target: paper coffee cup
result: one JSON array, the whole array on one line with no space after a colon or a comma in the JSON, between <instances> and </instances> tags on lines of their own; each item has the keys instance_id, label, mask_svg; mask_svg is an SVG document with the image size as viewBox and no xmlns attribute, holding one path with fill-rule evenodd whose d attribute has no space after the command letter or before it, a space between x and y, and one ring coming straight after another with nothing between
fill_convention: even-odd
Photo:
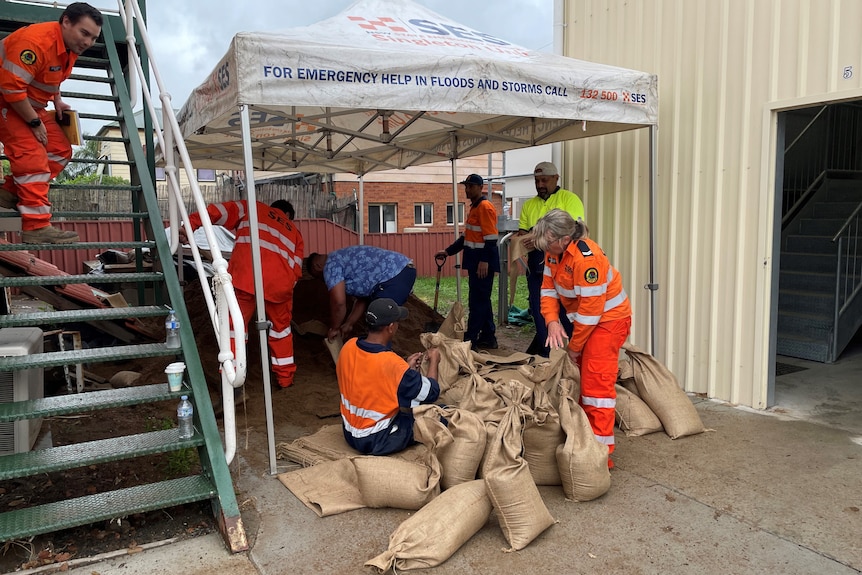
<instances>
[{"instance_id":1,"label":"paper coffee cup","mask_svg":"<svg viewBox=\"0 0 862 575\"><path fill-rule=\"evenodd\" d=\"M165 368L165 372L168 378L169 387L172 392L180 391L182 388L183 377L185 370L185 364L182 362L175 362L170 364Z\"/></svg>"}]
</instances>

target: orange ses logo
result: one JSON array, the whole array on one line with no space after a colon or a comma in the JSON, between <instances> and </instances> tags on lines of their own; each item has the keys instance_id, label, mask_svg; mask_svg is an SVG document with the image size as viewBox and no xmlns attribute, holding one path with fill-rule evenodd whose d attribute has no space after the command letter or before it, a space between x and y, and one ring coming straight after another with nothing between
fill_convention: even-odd
<instances>
[{"instance_id":1,"label":"orange ses logo","mask_svg":"<svg viewBox=\"0 0 862 575\"><path fill-rule=\"evenodd\" d=\"M593 267L585 271L584 277L585 281L589 284L594 284L599 280L599 275L597 269Z\"/></svg>"}]
</instances>

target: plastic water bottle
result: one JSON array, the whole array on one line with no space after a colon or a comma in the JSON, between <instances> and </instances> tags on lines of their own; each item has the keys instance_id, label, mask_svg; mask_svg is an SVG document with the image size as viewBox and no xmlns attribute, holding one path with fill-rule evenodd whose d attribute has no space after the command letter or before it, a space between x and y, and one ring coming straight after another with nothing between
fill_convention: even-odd
<instances>
[{"instance_id":1,"label":"plastic water bottle","mask_svg":"<svg viewBox=\"0 0 862 575\"><path fill-rule=\"evenodd\" d=\"M193 406L186 395L183 395L177 409L179 429L179 439L187 439L192 437L194 433L193 420Z\"/></svg>"},{"instance_id":2,"label":"plastic water bottle","mask_svg":"<svg viewBox=\"0 0 862 575\"><path fill-rule=\"evenodd\" d=\"M181 347L181 343L179 329L179 322L173 309L170 309L169 314L165 322L166 334L166 347L169 349L178 349Z\"/></svg>"}]
</instances>

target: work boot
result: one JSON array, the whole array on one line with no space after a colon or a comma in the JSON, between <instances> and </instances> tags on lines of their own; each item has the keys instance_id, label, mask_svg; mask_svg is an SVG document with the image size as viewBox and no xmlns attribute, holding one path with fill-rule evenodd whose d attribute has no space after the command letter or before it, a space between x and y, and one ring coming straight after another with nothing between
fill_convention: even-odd
<instances>
[{"instance_id":1,"label":"work boot","mask_svg":"<svg viewBox=\"0 0 862 575\"><path fill-rule=\"evenodd\" d=\"M0 188L0 207L8 209L17 209L18 198L13 194L2 188Z\"/></svg>"},{"instance_id":2,"label":"work boot","mask_svg":"<svg viewBox=\"0 0 862 575\"><path fill-rule=\"evenodd\" d=\"M29 230L21 232L21 238L23 243L32 244L65 244L74 243L79 241L79 236L76 232L63 230L56 228L50 225L34 230Z\"/></svg>"}]
</instances>

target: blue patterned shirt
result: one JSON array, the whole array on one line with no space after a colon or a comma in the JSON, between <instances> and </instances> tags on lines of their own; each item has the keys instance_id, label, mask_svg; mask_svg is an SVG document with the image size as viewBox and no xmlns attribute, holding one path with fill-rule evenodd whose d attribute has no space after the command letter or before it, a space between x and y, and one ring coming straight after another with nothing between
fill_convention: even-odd
<instances>
[{"instance_id":1,"label":"blue patterned shirt","mask_svg":"<svg viewBox=\"0 0 862 575\"><path fill-rule=\"evenodd\" d=\"M325 282L329 290L344 280L346 293L355 297L369 297L377 285L398 275L411 260L403 254L371 246L360 245L346 247L329 253L323 271Z\"/></svg>"}]
</instances>

